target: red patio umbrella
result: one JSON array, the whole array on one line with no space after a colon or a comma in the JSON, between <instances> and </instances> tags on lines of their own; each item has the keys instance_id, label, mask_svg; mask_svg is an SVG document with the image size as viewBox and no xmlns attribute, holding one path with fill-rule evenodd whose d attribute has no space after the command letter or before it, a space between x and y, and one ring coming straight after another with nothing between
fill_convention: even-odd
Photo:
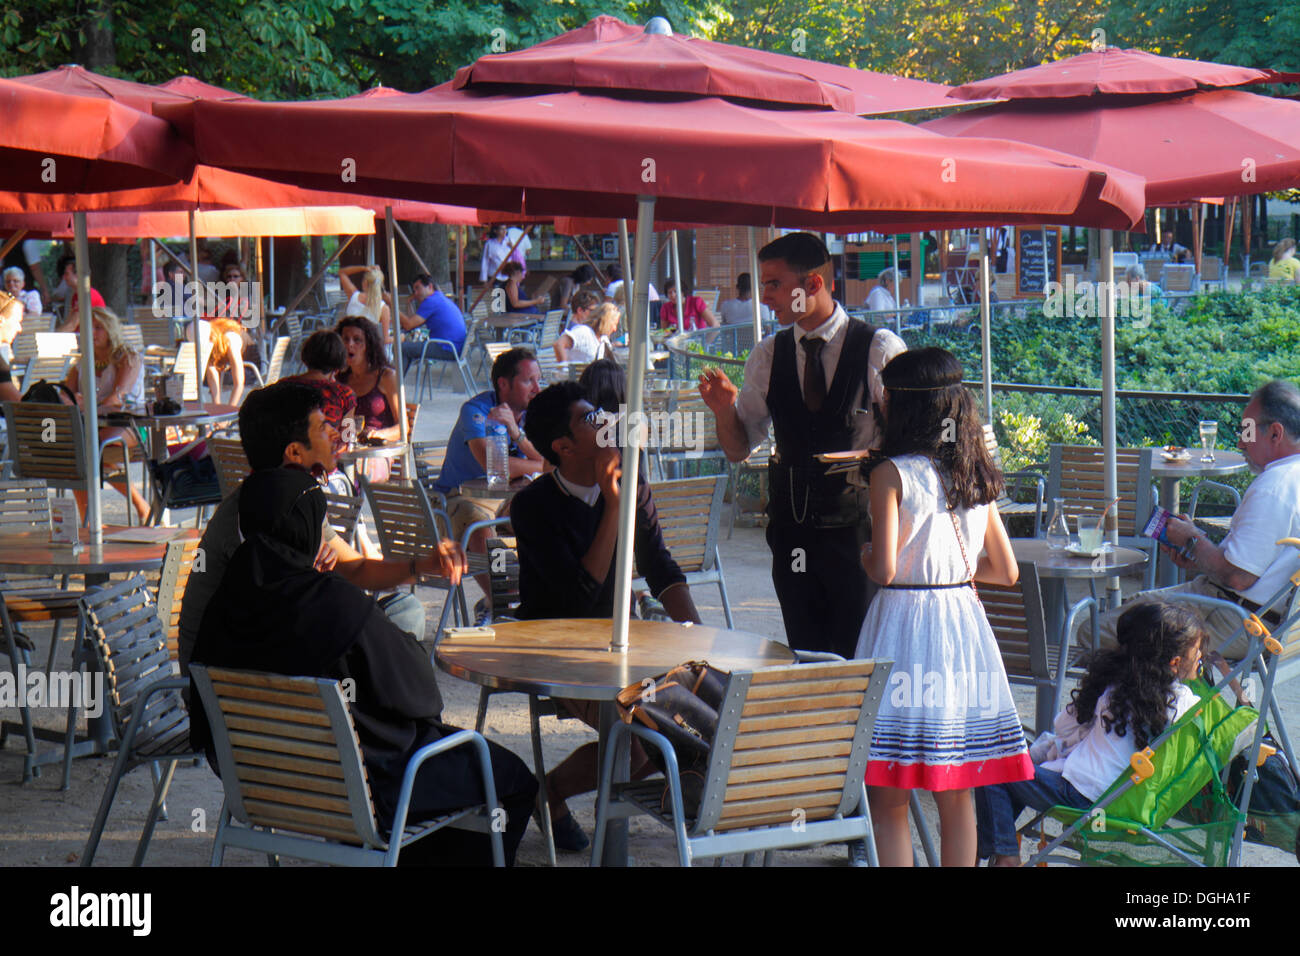
<instances>
[{"instance_id":1,"label":"red patio umbrella","mask_svg":"<svg viewBox=\"0 0 1300 956\"><path fill-rule=\"evenodd\" d=\"M1277 81L1272 71L1196 60L1160 56L1140 50L1110 47L958 86L949 93L951 97L963 100L1066 98L1111 94L1168 94Z\"/></svg>"},{"instance_id":2,"label":"red patio umbrella","mask_svg":"<svg viewBox=\"0 0 1300 956\"><path fill-rule=\"evenodd\" d=\"M651 32L609 16L600 16L578 28L521 51L485 56L457 71L451 87L489 90L494 86L508 85L513 91L552 88L718 97L830 109L859 114L876 114L954 105L948 100L949 86L679 35Z\"/></svg>"},{"instance_id":3,"label":"red patio umbrella","mask_svg":"<svg viewBox=\"0 0 1300 956\"><path fill-rule=\"evenodd\" d=\"M193 152L164 121L125 105L46 90L4 78L0 85L0 184L5 189L48 193L113 190L173 183L187 175L193 166Z\"/></svg>"},{"instance_id":4,"label":"red patio umbrella","mask_svg":"<svg viewBox=\"0 0 1300 956\"><path fill-rule=\"evenodd\" d=\"M1083 222L1127 228L1139 220L1143 202L1140 180L1121 174L1107 174L1056 154L995 141L958 140L935 136L905 124L821 110L762 109L715 98L642 102L575 92L512 96L441 90L368 99L280 103L196 101L157 109L188 130L204 162L302 186L548 215L629 218L638 195L655 196L658 216L674 221L817 227L847 232L879 222L899 224L1039 222Z\"/></svg>"},{"instance_id":5,"label":"red patio umbrella","mask_svg":"<svg viewBox=\"0 0 1300 956\"><path fill-rule=\"evenodd\" d=\"M922 124L926 129L954 136L996 137L1044 147L1131 171L1145 178L1147 205L1181 202L1207 196L1234 196L1290 187L1300 182L1300 102L1230 90L1213 90L1169 97L1094 97L1080 100L1007 102L948 115Z\"/></svg>"}]
</instances>

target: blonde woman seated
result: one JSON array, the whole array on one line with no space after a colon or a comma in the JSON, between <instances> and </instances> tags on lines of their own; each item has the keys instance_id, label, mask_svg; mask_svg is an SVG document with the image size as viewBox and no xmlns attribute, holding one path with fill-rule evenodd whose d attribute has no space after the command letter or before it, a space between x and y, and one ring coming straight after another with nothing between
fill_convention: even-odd
<instances>
[{"instance_id":1,"label":"blonde woman seated","mask_svg":"<svg viewBox=\"0 0 1300 956\"><path fill-rule=\"evenodd\" d=\"M124 342L119 318L109 309L96 307L92 311L96 378L94 388L100 415L120 410L127 405L142 405L144 401L144 378L142 357ZM125 474L122 480L109 482L115 489L129 499L142 523L149 516L149 505L130 482L121 447L115 444L104 451L103 466L113 470L121 466ZM139 445L139 436L133 429L116 426L106 426L99 429L100 442L121 437L125 439L128 450ZM83 391L79 380L80 368L78 363L71 368L65 383L69 391L76 395L78 407L85 407ZM86 496L83 491L74 491L81 513L85 514Z\"/></svg>"},{"instance_id":2,"label":"blonde woman seated","mask_svg":"<svg viewBox=\"0 0 1300 956\"><path fill-rule=\"evenodd\" d=\"M383 274L379 266L358 266L341 267L339 275L341 291L350 297L344 313L345 317L365 317L378 325L382 343L387 348L391 343L391 312L384 293ZM350 274L362 273L360 290L351 280Z\"/></svg>"},{"instance_id":3,"label":"blonde woman seated","mask_svg":"<svg viewBox=\"0 0 1300 956\"><path fill-rule=\"evenodd\" d=\"M608 338L619 327L620 311L613 303L604 303L592 311L584 323L575 325L559 336L553 345L554 352L558 361L588 364L602 358L613 358L613 348Z\"/></svg>"}]
</instances>

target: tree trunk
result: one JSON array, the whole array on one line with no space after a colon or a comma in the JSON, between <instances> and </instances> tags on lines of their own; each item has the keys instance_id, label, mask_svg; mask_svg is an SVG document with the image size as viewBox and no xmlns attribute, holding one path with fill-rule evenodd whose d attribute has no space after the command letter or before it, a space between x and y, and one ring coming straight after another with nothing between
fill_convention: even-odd
<instances>
[{"instance_id":1,"label":"tree trunk","mask_svg":"<svg viewBox=\"0 0 1300 956\"><path fill-rule=\"evenodd\" d=\"M272 309L288 303L303 287L307 281L302 242L299 237L278 237L272 240L275 244L275 298L271 305ZM313 300L309 296L308 303Z\"/></svg>"},{"instance_id":2,"label":"tree trunk","mask_svg":"<svg viewBox=\"0 0 1300 956\"><path fill-rule=\"evenodd\" d=\"M443 224L433 223L399 222L399 226L419 254L424 266L419 264L399 235L397 242L397 257L399 280L405 284L426 267L435 283L450 282L449 256L449 228Z\"/></svg>"},{"instance_id":3,"label":"tree trunk","mask_svg":"<svg viewBox=\"0 0 1300 956\"><path fill-rule=\"evenodd\" d=\"M131 291L127 273L127 245L90 243L89 258L93 287L101 293L109 307L120 316L128 315L131 302ZM83 28L85 39L81 60L89 70L104 71L117 65L111 3L101 1L91 5L86 12Z\"/></svg>"}]
</instances>

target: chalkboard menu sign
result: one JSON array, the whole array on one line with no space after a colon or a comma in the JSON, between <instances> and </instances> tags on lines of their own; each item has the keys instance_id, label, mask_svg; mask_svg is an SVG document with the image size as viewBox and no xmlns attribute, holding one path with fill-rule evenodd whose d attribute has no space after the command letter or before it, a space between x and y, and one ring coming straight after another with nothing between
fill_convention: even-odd
<instances>
[{"instance_id":1,"label":"chalkboard menu sign","mask_svg":"<svg viewBox=\"0 0 1300 956\"><path fill-rule=\"evenodd\" d=\"M1016 295L1041 295L1045 293L1045 282L1059 282L1061 273L1061 250L1059 228L1024 227L1016 229L1015 249ZM1047 267L1046 277L1044 270L1045 258ZM1046 250L1044 246L1044 236L1046 240Z\"/></svg>"}]
</instances>

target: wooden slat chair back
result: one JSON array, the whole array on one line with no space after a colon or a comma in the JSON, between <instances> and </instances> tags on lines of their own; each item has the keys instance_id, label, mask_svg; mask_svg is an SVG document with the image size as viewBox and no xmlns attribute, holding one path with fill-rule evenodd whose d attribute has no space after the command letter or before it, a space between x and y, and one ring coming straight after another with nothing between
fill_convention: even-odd
<instances>
[{"instance_id":1,"label":"wooden slat chair back","mask_svg":"<svg viewBox=\"0 0 1300 956\"><path fill-rule=\"evenodd\" d=\"M490 369L491 364L495 362L497 358L516 346L512 343L508 342L488 342L483 345L487 358L487 363Z\"/></svg>"},{"instance_id":2,"label":"wooden slat chair back","mask_svg":"<svg viewBox=\"0 0 1300 956\"><path fill-rule=\"evenodd\" d=\"M520 602L519 581L519 563L516 537L490 537L487 542L488 570L490 585L490 605L493 619L511 614Z\"/></svg>"},{"instance_id":3,"label":"wooden slat chair back","mask_svg":"<svg viewBox=\"0 0 1300 956\"><path fill-rule=\"evenodd\" d=\"M391 842L380 834L359 739L338 681L192 665L190 670L212 731L213 746L224 789L224 803L212 854L212 866L221 866L226 847L246 848L273 856L286 855L335 865L394 866L402 848L447 824L482 822L474 829L490 829L484 815L496 802L485 745L477 734L464 730L422 750L411 763L471 741L479 752L481 773L486 778L487 804L464 808L412 824L404 818L409 792L400 799ZM495 861L502 866L500 833L491 834Z\"/></svg>"},{"instance_id":4,"label":"wooden slat chair back","mask_svg":"<svg viewBox=\"0 0 1300 956\"><path fill-rule=\"evenodd\" d=\"M415 470L415 478L424 489L431 503L436 507L445 510L445 497L434 488L447 455L447 442L414 442L411 447Z\"/></svg>"},{"instance_id":5,"label":"wooden slat chair back","mask_svg":"<svg viewBox=\"0 0 1300 956\"><path fill-rule=\"evenodd\" d=\"M199 401L199 376L198 372L195 345L193 341L186 341L178 347L173 373L182 376L183 388L182 395L184 401Z\"/></svg>"},{"instance_id":6,"label":"wooden slat chair back","mask_svg":"<svg viewBox=\"0 0 1300 956\"><path fill-rule=\"evenodd\" d=\"M237 438L229 438L213 437L206 440L207 448L216 468L219 487L223 498L228 497L251 471L241 441Z\"/></svg>"},{"instance_id":7,"label":"wooden slat chair back","mask_svg":"<svg viewBox=\"0 0 1300 956\"><path fill-rule=\"evenodd\" d=\"M688 866L694 859L859 839L872 840L863 782L876 715L886 687L891 661L854 660L735 671L729 676L697 814L693 820L686 820L675 805L670 813L662 809L663 780L620 785L621 797L676 829L680 863ZM593 860L602 849L608 809L610 759L605 761L601 776ZM619 724L615 731L646 737L645 728Z\"/></svg>"},{"instance_id":8,"label":"wooden slat chair back","mask_svg":"<svg viewBox=\"0 0 1300 956\"><path fill-rule=\"evenodd\" d=\"M66 379L73 360L71 356L38 356L30 360L22 377L24 392L33 385L42 380L52 383L62 382Z\"/></svg>"},{"instance_id":9,"label":"wooden slat chair back","mask_svg":"<svg viewBox=\"0 0 1300 956\"><path fill-rule=\"evenodd\" d=\"M451 522L444 512L435 512L421 484L409 480L373 483L362 475L360 483L374 520L382 554L386 560L407 560L423 557L435 551L441 538L451 536ZM418 583L448 592L435 634L440 637L448 616L456 606L460 586L453 586L448 578L424 577Z\"/></svg>"},{"instance_id":10,"label":"wooden slat chair back","mask_svg":"<svg viewBox=\"0 0 1300 956\"><path fill-rule=\"evenodd\" d=\"M1088 446L1052 444L1050 448L1047 499L1063 498L1067 516L1085 511L1097 517L1109 503L1104 493L1104 455L1101 446ZM1139 533L1154 504L1152 480L1152 449L1118 448L1117 453L1118 534L1121 544L1147 551L1154 558L1154 542ZM1148 586L1153 585L1154 560L1150 560L1146 568ZM1077 530L1071 521L1071 532Z\"/></svg>"},{"instance_id":11,"label":"wooden slat chair back","mask_svg":"<svg viewBox=\"0 0 1300 956\"><path fill-rule=\"evenodd\" d=\"M146 349L151 347L166 351L172 351L176 349L177 343L174 321L169 317L155 317L151 313L137 317L137 323Z\"/></svg>"},{"instance_id":12,"label":"wooden slat chair back","mask_svg":"<svg viewBox=\"0 0 1300 956\"><path fill-rule=\"evenodd\" d=\"M48 332L38 331L36 335L37 345L37 356L53 356L58 357L76 354L79 350L79 337L77 333L67 332Z\"/></svg>"},{"instance_id":13,"label":"wooden slat chair back","mask_svg":"<svg viewBox=\"0 0 1300 956\"><path fill-rule=\"evenodd\" d=\"M693 384L664 391L647 391L644 400L650 432L649 441L659 476L675 471L683 462L708 458L726 459L719 445L712 415Z\"/></svg>"},{"instance_id":14,"label":"wooden slat chair back","mask_svg":"<svg viewBox=\"0 0 1300 956\"><path fill-rule=\"evenodd\" d=\"M173 660L179 660L179 625L182 601L186 586L194 567L195 555L199 548L200 541L196 537L167 541L156 594L157 612L163 627L168 652Z\"/></svg>"},{"instance_id":15,"label":"wooden slat chair back","mask_svg":"<svg viewBox=\"0 0 1300 956\"><path fill-rule=\"evenodd\" d=\"M120 327L124 343L132 350L138 353L143 353L145 348L143 333L141 328L135 324L122 324Z\"/></svg>"},{"instance_id":16,"label":"wooden slat chair back","mask_svg":"<svg viewBox=\"0 0 1300 956\"><path fill-rule=\"evenodd\" d=\"M38 350L37 336L38 332L33 329L26 329L16 335L11 344L11 354L12 358L11 365L16 368L27 364L32 358L36 357Z\"/></svg>"},{"instance_id":17,"label":"wooden slat chair back","mask_svg":"<svg viewBox=\"0 0 1300 956\"><path fill-rule=\"evenodd\" d=\"M338 535L348 542L352 540L362 507L362 499L360 495L340 495L326 492L325 497L327 506L326 513L329 524Z\"/></svg>"},{"instance_id":18,"label":"wooden slat chair back","mask_svg":"<svg viewBox=\"0 0 1300 956\"><path fill-rule=\"evenodd\" d=\"M718 308L721 290L717 289L703 289L695 291L695 295L703 300L707 308L716 314Z\"/></svg>"},{"instance_id":19,"label":"wooden slat chair back","mask_svg":"<svg viewBox=\"0 0 1300 956\"><path fill-rule=\"evenodd\" d=\"M396 481L407 479L407 455L400 455L389 460L389 480ZM407 428L408 442L413 437L421 406L417 403L408 402L405 407L407 419Z\"/></svg>"},{"instance_id":20,"label":"wooden slat chair back","mask_svg":"<svg viewBox=\"0 0 1300 956\"><path fill-rule=\"evenodd\" d=\"M537 342L538 351L551 349L554 343L558 338L563 329L565 310L561 309L546 310Z\"/></svg>"},{"instance_id":21,"label":"wooden slat chair back","mask_svg":"<svg viewBox=\"0 0 1300 956\"><path fill-rule=\"evenodd\" d=\"M1192 291L1196 276L1194 265L1186 264L1171 264L1166 265L1163 271L1161 285L1164 290L1170 292L1188 292Z\"/></svg>"},{"instance_id":22,"label":"wooden slat chair back","mask_svg":"<svg viewBox=\"0 0 1300 956\"><path fill-rule=\"evenodd\" d=\"M52 487L85 490L86 459L81 416L77 407L59 404L31 403L5 403L10 458L16 478L40 478Z\"/></svg>"},{"instance_id":23,"label":"wooden slat chair back","mask_svg":"<svg viewBox=\"0 0 1300 956\"><path fill-rule=\"evenodd\" d=\"M651 489L657 511L664 543L684 574L689 585L716 583L719 589L726 623L729 628L734 626L718 546L720 527L725 507L725 495L728 479L726 474L655 483Z\"/></svg>"},{"instance_id":24,"label":"wooden slat chair back","mask_svg":"<svg viewBox=\"0 0 1300 956\"><path fill-rule=\"evenodd\" d=\"M1224 275L1223 262L1222 258L1215 256L1203 256L1201 264L1201 278L1202 282L1217 282L1221 283L1224 279Z\"/></svg>"},{"instance_id":25,"label":"wooden slat chair back","mask_svg":"<svg viewBox=\"0 0 1300 956\"><path fill-rule=\"evenodd\" d=\"M995 466L1004 475L1004 488L1003 493L996 503L1000 515L1007 516L1032 515L1034 520L1034 535L1038 534L1042 526L1045 492L1045 483L1041 475L1031 472L1015 472L1008 474L1004 472L1000 449L993 426L985 423L983 430L986 447ZM1035 496L1035 501L1016 501L1010 496L1013 489L1026 488L1032 486Z\"/></svg>"},{"instance_id":26,"label":"wooden slat chair back","mask_svg":"<svg viewBox=\"0 0 1300 956\"><path fill-rule=\"evenodd\" d=\"M156 776L154 799L136 855L136 865L142 861L177 762L195 757L189 741L189 720L176 663L168 650L164 628L144 577L138 574L122 582L86 592L80 599L84 631L104 675L105 707L121 746L81 863L90 866L121 777L143 763L166 764L166 769Z\"/></svg>"},{"instance_id":27,"label":"wooden slat chair back","mask_svg":"<svg viewBox=\"0 0 1300 956\"><path fill-rule=\"evenodd\" d=\"M263 376L260 369L249 363L244 363L247 368L253 371L259 388L279 381L282 376L291 340L289 336L281 336L276 339L268 362L266 374Z\"/></svg>"}]
</instances>

